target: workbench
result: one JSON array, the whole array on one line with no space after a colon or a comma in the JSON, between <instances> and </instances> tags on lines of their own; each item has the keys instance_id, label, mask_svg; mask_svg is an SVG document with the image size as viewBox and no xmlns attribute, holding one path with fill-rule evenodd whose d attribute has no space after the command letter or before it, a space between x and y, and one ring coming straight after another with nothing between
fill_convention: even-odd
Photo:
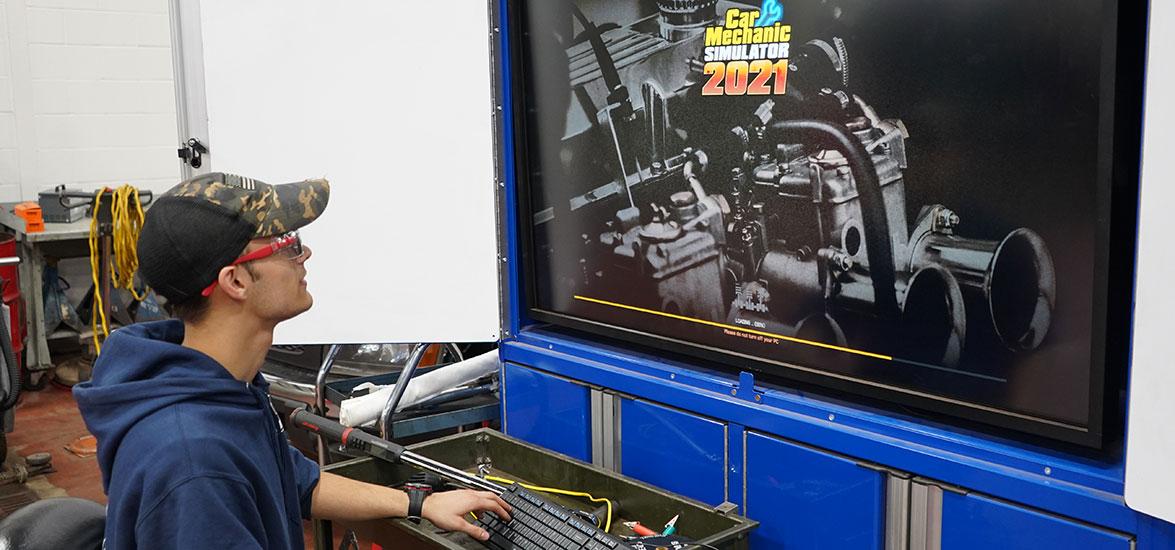
<instances>
[{"instance_id":1,"label":"workbench","mask_svg":"<svg viewBox=\"0 0 1175 550\"><path fill-rule=\"evenodd\" d=\"M25 348L25 367L30 372L44 371L53 368L47 342L54 337L72 335L73 331L59 331L49 335L44 328L44 297L42 291L42 282L46 258L69 258L89 255L88 239L91 221L89 217L70 223L44 223L45 231L26 234L24 220L13 214L14 203L0 203L0 225L14 234L18 243L18 254L22 260L19 268L20 290L26 304L24 317L27 331L27 344Z\"/></svg>"}]
</instances>

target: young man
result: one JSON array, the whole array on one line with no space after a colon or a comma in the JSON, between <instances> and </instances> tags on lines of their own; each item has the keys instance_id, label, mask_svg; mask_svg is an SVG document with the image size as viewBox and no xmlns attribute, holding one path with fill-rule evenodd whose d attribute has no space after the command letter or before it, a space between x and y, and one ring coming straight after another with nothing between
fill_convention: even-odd
<instances>
[{"instance_id":1,"label":"young man","mask_svg":"<svg viewBox=\"0 0 1175 550\"><path fill-rule=\"evenodd\" d=\"M325 473L291 446L268 399L267 383L259 373L277 324L309 309L313 303L304 278L311 253L295 232L318 217L327 205L330 185L323 179L273 186L231 174L212 173L187 180L162 195L148 211L139 242L140 272L150 286L169 301L178 320L135 325L115 331L105 343L90 380L73 390L89 430L97 437L104 488L108 496L106 548L282 549L303 548L302 517L355 520L406 516L410 498L403 492ZM508 515L509 506L492 493L463 490L433 494L425 499L418 513L442 529L463 531L483 541L489 534L465 520L469 513L486 510Z\"/></svg>"}]
</instances>

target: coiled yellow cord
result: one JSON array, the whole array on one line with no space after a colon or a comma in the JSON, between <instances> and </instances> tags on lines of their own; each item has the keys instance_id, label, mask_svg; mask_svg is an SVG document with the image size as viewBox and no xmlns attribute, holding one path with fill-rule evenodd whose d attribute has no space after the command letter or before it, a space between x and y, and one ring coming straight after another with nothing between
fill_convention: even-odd
<instances>
[{"instance_id":1,"label":"coiled yellow cord","mask_svg":"<svg viewBox=\"0 0 1175 550\"><path fill-rule=\"evenodd\" d=\"M96 192L93 204L91 222L88 241L89 243L91 272L94 289L91 307L91 323L96 354L101 352L98 321L100 317L103 338L109 335L107 321L105 316L100 279L101 272L98 221L102 195L105 189Z\"/></svg>"},{"instance_id":2,"label":"coiled yellow cord","mask_svg":"<svg viewBox=\"0 0 1175 550\"><path fill-rule=\"evenodd\" d=\"M137 243L144 221L145 215L141 205L137 188L129 185L123 185L114 192L114 202L112 206L113 222L113 261L116 269L112 271L112 284L114 288L127 288L137 302L146 299L146 288L141 296L134 287L134 276L138 269Z\"/></svg>"},{"instance_id":3,"label":"coiled yellow cord","mask_svg":"<svg viewBox=\"0 0 1175 550\"><path fill-rule=\"evenodd\" d=\"M112 252L107 261L113 289L127 288L135 300L142 301L146 296L146 289L141 296L134 287L134 275L138 269L137 244L145 216L141 205L137 188L130 185L123 185L112 192ZM108 321L105 314L100 277L102 272L100 243L99 214L103 196L110 189L102 189L95 194L89 236L90 260L92 278L94 289L91 316L91 323L96 354L101 352L101 341L109 336Z\"/></svg>"}]
</instances>

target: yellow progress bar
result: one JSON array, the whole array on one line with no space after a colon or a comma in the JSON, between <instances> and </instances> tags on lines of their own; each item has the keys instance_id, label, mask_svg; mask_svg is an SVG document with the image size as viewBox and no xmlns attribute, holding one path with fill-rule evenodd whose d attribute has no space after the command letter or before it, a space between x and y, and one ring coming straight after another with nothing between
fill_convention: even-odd
<instances>
[{"instance_id":1,"label":"yellow progress bar","mask_svg":"<svg viewBox=\"0 0 1175 550\"><path fill-rule=\"evenodd\" d=\"M588 302L650 314L741 332L781 339L791 342L813 346L890 361L893 361L893 357L875 353L837 346L820 342L807 340L730 325L642 308L576 295L575 299Z\"/></svg>"}]
</instances>

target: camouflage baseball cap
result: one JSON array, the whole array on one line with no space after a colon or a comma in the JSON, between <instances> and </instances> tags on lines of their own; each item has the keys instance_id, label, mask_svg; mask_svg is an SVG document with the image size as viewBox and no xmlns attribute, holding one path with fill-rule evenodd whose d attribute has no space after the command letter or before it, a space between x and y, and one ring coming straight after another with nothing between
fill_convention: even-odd
<instances>
[{"instance_id":1,"label":"camouflage baseball cap","mask_svg":"<svg viewBox=\"0 0 1175 550\"><path fill-rule=\"evenodd\" d=\"M251 178L225 173L207 173L186 180L161 195L147 211L138 246L140 272L148 284L171 302L179 303L196 296L217 277L220 270L239 256L251 239L275 236L296 230L315 220L324 211L329 199L330 187L326 179L315 179L294 183L271 185Z\"/></svg>"}]
</instances>

